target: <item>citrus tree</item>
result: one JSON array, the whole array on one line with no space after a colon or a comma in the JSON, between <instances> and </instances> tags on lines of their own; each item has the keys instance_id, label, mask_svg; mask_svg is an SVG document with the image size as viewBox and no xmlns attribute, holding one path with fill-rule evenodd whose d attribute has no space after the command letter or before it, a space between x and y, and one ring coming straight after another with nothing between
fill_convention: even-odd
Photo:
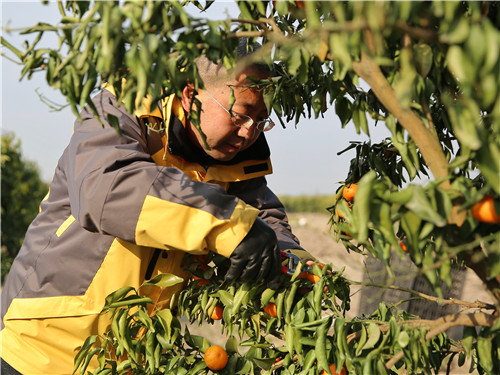
<instances>
[{"instance_id":1,"label":"citrus tree","mask_svg":"<svg viewBox=\"0 0 500 375\"><path fill-rule=\"evenodd\" d=\"M43 73L49 85L60 90L75 113L86 104L92 109L91 94L104 82L111 84L129 111L134 111L148 93L154 100L180 91L187 79L198 87L203 86L192 60L201 55L220 61L229 69L235 66L234 50L239 36L259 41L263 47L242 62L264 61L275 68L276 77L255 83L262 88L267 107L284 124L291 121L299 124L301 118L321 116L332 106L343 127L352 126L369 136L375 125L386 127L391 135L381 142L348 143L344 152L356 152L342 187L331 204L332 234L350 250L373 256L383 262L391 275L391 254L409 257L440 298L442 282L451 283L451 268L467 266L485 283L494 303L458 301L470 312L442 317L436 321L421 321L383 305L371 316L348 321L343 314L349 303L344 291L345 281L331 266L313 267L317 279L298 278L297 274L283 281L283 288L273 293L260 286L226 285L219 277L221 262L212 263L204 276L210 283L185 289L177 300L177 309L147 314L149 301L128 288L110 296L105 309L115 324L104 338L90 338L78 359L82 365L96 353L103 371L150 373L183 367L192 374L206 369L200 355L209 345L201 338L183 332L174 311L194 319L205 319L206 309L219 302L224 305L223 324L231 335L236 326L250 348L245 355L238 354L233 334L225 347L230 351L227 366L246 374L248 369L289 373L314 373L318 370L329 372L330 363L354 373L426 373L438 368L444 356L472 358L472 367L481 373L494 374L500 372L500 339L498 313L500 302L500 96L500 8L497 2L394 2L240 1L240 17L216 22L186 12L187 5L205 9L213 2L90 2L70 1L58 3L62 19L55 25L40 23L23 32L37 36L21 50L2 38L2 43L24 67L22 76ZM453 326L464 326L462 340L451 343L443 333ZM43 49L39 44L45 34L56 33L60 45ZM269 318L260 310L273 300L278 316ZM285 338L284 346L267 340L269 335ZM176 281L166 274L159 285ZM297 291L305 286L313 289L300 296ZM120 357L123 361L108 365L107 361ZM279 356L281 365L269 364ZM436 298L437 303L457 303ZM196 124L196 112L190 118Z\"/></svg>"},{"instance_id":2,"label":"citrus tree","mask_svg":"<svg viewBox=\"0 0 500 375\"><path fill-rule=\"evenodd\" d=\"M1 261L1 267L2 283L9 270L14 259L21 247L27 228L38 212L40 202L47 193L49 187L40 177L38 166L33 162L23 159L20 142L12 132L1 135L1 224L1 242L2 246Z\"/></svg>"}]
</instances>

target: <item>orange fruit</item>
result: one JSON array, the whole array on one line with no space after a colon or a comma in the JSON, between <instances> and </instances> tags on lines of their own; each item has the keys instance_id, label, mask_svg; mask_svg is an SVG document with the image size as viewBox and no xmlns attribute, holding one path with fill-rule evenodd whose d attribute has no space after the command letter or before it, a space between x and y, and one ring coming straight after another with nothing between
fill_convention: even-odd
<instances>
[{"instance_id":1,"label":"orange fruit","mask_svg":"<svg viewBox=\"0 0 500 375\"><path fill-rule=\"evenodd\" d=\"M297 8L304 9L305 6L304 1L305 0L296 0L295 3L295 5ZM273 0L272 3L273 7L276 8L276 0ZM293 8L292 4L291 6L290 4L288 10L291 11Z\"/></svg>"},{"instance_id":2,"label":"orange fruit","mask_svg":"<svg viewBox=\"0 0 500 375\"><path fill-rule=\"evenodd\" d=\"M343 218L343 216L339 210L337 209L336 208L336 212L339 218ZM349 202L347 202L347 207L350 208L351 206Z\"/></svg>"},{"instance_id":3,"label":"orange fruit","mask_svg":"<svg viewBox=\"0 0 500 375\"><path fill-rule=\"evenodd\" d=\"M217 371L223 369L227 365L228 359L228 355L226 351L221 347L217 345L211 345L206 351L204 355L204 360L208 368L213 371Z\"/></svg>"},{"instance_id":4,"label":"orange fruit","mask_svg":"<svg viewBox=\"0 0 500 375\"><path fill-rule=\"evenodd\" d=\"M339 373L336 372L336 368L335 364L331 364L329 365L329 369L331 373L331 374L336 375L346 375L347 373L347 371L345 365L342 368ZM322 370L320 374L323 375L328 374L325 370Z\"/></svg>"},{"instance_id":5,"label":"orange fruit","mask_svg":"<svg viewBox=\"0 0 500 375\"><path fill-rule=\"evenodd\" d=\"M223 312L224 310L222 306L220 305L216 305L212 312L211 316L210 314L211 319L216 320L221 320L223 317ZM207 313L209 312L208 310Z\"/></svg>"},{"instance_id":6,"label":"orange fruit","mask_svg":"<svg viewBox=\"0 0 500 375\"><path fill-rule=\"evenodd\" d=\"M304 1L298 0L296 0L295 3L297 7L303 9L305 6Z\"/></svg>"},{"instance_id":7,"label":"orange fruit","mask_svg":"<svg viewBox=\"0 0 500 375\"><path fill-rule=\"evenodd\" d=\"M471 212L473 217L477 220L481 222L496 224L500 224L500 218L495 210L494 200L492 196L488 195L489 196L484 197L481 201L473 205Z\"/></svg>"},{"instance_id":8,"label":"orange fruit","mask_svg":"<svg viewBox=\"0 0 500 375\"><path fill-rule=\"evenodd\" d=\"M193 279L195 280L199 280L198 282L198 286L208 285L207 284L209 283L208 280L201 278L197 276L193 275Z\"/></svg>"},{"instance_id":9,"label":"orange fruit","mask_svg":"<svg viewBox=\"0 0 500 375\"><path fill-rule=\"evenodd\" d=\"M320 279L320 277L312 273L308 272L301 272L297 277L297 279L302 279L304 278L312 282L313 284L319 281Z\"/></svg>"},{"instance_id":10,"label":"orange fruit","mask_svg":"<svg viewBox=\"0 0 500 375\"><path fill-rule=\"evenodd\" d=\"M356 193L357 188L357 184L351 184L348 186L344 186L342 193L343 197L348 201L353 201L354 197Z\"/></svg>"},{"instance_id":11,"label":"orange fruit","mask_svg":"<svg viewBox=\"0 0 500 375\"><path fill-rule=\"evenodd\" d=\"M275 303L269 302L263 309L263 311L272 317L277 317L277 309Z\"/></svg>"},{"instance_id":12,"label":"orange fruit","mask_svg":"<svg viewBox=\"0 0 500 375\"><path fill-rule=\"evenodd\" d=\"M409 251L408 250L407 246L404 241L400 241L400 243L399 244L401 249L405 252Z\"/></svg>"}]
</instances>

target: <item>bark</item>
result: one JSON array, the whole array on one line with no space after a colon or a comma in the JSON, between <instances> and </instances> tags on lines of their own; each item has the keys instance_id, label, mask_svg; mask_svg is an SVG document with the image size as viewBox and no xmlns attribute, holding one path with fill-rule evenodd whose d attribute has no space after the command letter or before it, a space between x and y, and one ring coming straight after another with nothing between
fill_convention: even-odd
<instances>
[{"instance_id":1,"label":"bark","mask_svg":"<svg viewBox=\"0 0 500 375\"><path fill-rule=\"evenodd\" d=\"M451 185L448 179L449 173L449 164L444 153L439 140L433 132L427 128L420 118L410 109L402 108L392 87L386 79L377 63L363 51L360 61L353 63L353 69L356 74L368 83L380 102L384 105L387 110L394 115L403 128L407 130L409 135L415 142L432 173L436 179L445 179L440 186L444 189L450 189ZM467 264L481 279L486 285L496 300L500 302L500 277L493 279L488 279L485 270L486 264L486 260L479 262L473 262L469 259ZM464 223L467 214L466 210L459 211L461 206L457 204L453 206L452 211L448 219L448 224L454 224L460 227Z\"/></svg>"},{"instance_id":2,"label":"bark","mask_svg":"<svg viewBox=\"0 0 500 375\"><path fill-rule=\"evenodd\" d=\"M378 99L390 113L392 113L404 129L408 131L409 136L414 140L430 170L436 179L445 179L440 186L444 189L450 189L451 185L448 179L449 173L449 165L438 138L427 128L420 118L410 109L406 109L401 106L392 87L386 79L377 63L369 56L366 53L362 52L360 61L353 63L353 70L358 76L367 82ZM455 224L461 226L465 220L466 215L465 211L459 212L459 207L455 206L447 221L451 224Z\"/></svg>"}]
</instances>

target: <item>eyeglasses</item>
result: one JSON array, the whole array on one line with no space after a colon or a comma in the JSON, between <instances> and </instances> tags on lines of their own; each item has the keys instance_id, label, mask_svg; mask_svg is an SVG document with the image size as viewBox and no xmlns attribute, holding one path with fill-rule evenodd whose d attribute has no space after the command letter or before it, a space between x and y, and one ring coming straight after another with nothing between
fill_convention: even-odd
<instances>
[{"instance_id":1,"label":"eyeglasses","mask_svg":"<svg viewBox=\"0 0 500 375\"><path fill-rule=\"evenodd\" d=\"M272 120L268 118L260 121L254 121L250 116L246 115L240 114L233 112L232 113L227 109L219 102L207 91L203 90L210 97L223 109L231 116L232 121L235 126L240 127L247 129L251 127L251 126L255 124L257 129L265 132L270 130L276 125Z\"/></svg>"}]
</instances>

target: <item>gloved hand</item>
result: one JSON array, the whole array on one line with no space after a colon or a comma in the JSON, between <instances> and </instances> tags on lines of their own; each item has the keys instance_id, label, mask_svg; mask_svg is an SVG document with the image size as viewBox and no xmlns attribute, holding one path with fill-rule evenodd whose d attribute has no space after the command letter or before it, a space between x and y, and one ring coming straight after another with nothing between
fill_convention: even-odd
<instances>
[{"instance_id":1,"label":"gloved hand","mask_svg":"<svg viewBox=\"0 0 500 375\"><path fill-rule=\"evenodd\" d=\"M225 280L230 281L238 279L242 281L256 280L257 281L262 279L266 280L269 288L276 289L279 287L281 272L281 257L275 232L262 219L257 218L252 227L245 237L235 249L229 258L230 262L230 266L225 276Z\"/></svg>"}]
</instances>

